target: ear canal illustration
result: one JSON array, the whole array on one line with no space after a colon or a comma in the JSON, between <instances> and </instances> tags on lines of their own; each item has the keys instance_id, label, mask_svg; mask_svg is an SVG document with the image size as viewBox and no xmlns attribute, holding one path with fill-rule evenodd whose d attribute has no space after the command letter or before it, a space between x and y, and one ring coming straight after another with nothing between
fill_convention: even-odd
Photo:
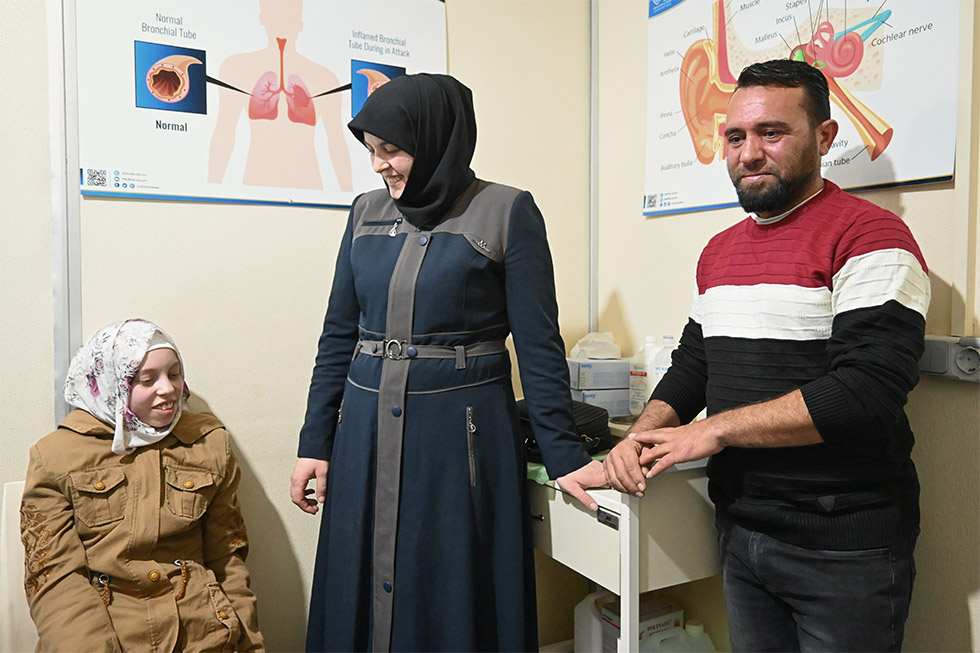
<instances>
[{"instance_id":1,"label":"ear canal illustration","mask_svg":"<svg viewBox=\"0 0 980 653\"><path fill-rule=\"evenodd\" d=\"M720 79L715 62L715 43L705 38L692 44L685 54L681 67L680 86L679 90L682 110L699 161L703 164L710 164L718 153L724 153L724 147L720 129L726 118L729 100L734 90L734 86L725 83Z\"/></svg>"},{"instance_id":2,"label":"ear canal illustration","mask_svg":"<svg viewBox=\"0 0 980 653\"><path fill-rule=\"evenodd\" d=\"M390 81L390 78L381 72L374 69L365 68L355 71L359 74L363 74L368 80L367 96L369 96L381 86Z\"/></svg>"},{"instance_id":3,"label":"ear canal illustration","mask_svg":"<svg viewBox=\"0 0 980 653\"><path fill-rule=\"evenodd\" d=\"M185 98L190 90L188 68L194 64L203 64L200 60L188 55L170 55L154 63L147 72L146 79L147 88L154 97L164 102L173 103L179 102Z\"/></svg>"},{"instance_id":4,"label":"ear canal illustration","mask_svg":"<svg viewBox=\"0 0 980 653\"><path fill-rule=\"evenodd\" d=\"M713 38L701 39L691 44L683 57L679 85L679 99L698 162L708 165L716 158L725 158L727 148L723 136L726 124L728 102L736 87L736 76L731 72L757 60L766 60L756 51L749 51L733 31L726 14L726 0L712 2L713 22ZM819 22L813 27L810 40L793 48L789 58L810 64L823 72L828 84L831 100L841 109L856 128L874 162L888 146L893 136L893 129L838 80L848 77L848 84L863 84L866 90L872 82L880 79L881 55L865 49L865 41L892 16L891 9L878 12L838 33L833 24L847 15L828 10L831 19ZM802 23L800 31L807 34L810 26Z\"/></svg>"}]
</instances>

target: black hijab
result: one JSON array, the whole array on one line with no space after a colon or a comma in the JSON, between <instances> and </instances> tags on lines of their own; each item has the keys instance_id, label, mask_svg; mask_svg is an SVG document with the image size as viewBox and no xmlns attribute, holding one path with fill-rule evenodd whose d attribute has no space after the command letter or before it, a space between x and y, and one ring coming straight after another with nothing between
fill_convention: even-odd
<instances>
[{"instance_id":1,"label":"black hijab","mask_svg":"<svg viewBox=\"0 0 980 653\"><path fill-rule=\"evenodd\" d=\"M407 220L416 227L433 226L446 214L455 201L475 179L475 174L469 166L476 146L476 126L471 91L456 79L448 75L417 74L400 76L384 84L370 95L359 112L347 126L363 144L365 131L412 154L414 159L405 188L400 198L394 201Z\"/></svg>"}]
</instances>

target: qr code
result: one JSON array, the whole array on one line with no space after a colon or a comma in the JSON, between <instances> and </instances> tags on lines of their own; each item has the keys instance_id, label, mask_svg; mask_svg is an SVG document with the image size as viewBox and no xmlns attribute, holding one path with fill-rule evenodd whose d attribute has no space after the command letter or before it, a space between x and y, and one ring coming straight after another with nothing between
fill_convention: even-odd
<instances>
[{"instance_id":1,"label":"qr code","mask_svg":"<svg viewBox=\"0 0 980 653\"><path fill-rule=\"evenodd\" d=\"M644 208L656 208L658 203L658 195L644 195Z\"/></svg>"},{"instance_id":2,"label":"qr code","mask_svg":"<svg viewBox=\"0 0 980 653\"><path fill-rule=\"evenodd\" d=\"M86 184L90 186L106 186L106 170L86 169Z\"/></svg>"}]
</instances>

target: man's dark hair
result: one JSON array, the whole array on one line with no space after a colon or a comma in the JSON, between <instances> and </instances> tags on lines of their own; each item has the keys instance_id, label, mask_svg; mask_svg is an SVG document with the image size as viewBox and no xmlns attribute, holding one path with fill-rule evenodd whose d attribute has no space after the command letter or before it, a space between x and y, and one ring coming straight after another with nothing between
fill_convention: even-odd
<instances>
[{"instance_id":1,"label":"man's dark hair","mask_svg":"<svg viewBox=\"0 0 980 653\"><path fill-rule=\"evenodd\" d=\"M811 123L815 126L831 118L828 86L824 74L816 68L804 62L786 59L780 59L753 64L743 69L737 81L737 88L744 88L758 86L803 87L804 93L803 107L808 113Z\"/></svg>"}]
</instances>

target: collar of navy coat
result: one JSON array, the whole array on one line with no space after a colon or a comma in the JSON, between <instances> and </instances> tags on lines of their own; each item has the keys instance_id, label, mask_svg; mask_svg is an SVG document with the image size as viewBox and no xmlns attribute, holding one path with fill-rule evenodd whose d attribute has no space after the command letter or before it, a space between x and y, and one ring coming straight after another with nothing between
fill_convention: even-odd
<instances>
[{"instance_id":1,"label":"collar of navy coat","mask_svg":"<svg viewBox=\"0 0 980 653\"><path fill-rule=\"evenodd\" d=\"M499 263L503 261L506 248L512 204L521 190L476 179L457 200L444 218L432 228L423 231L428 234L456 234L465 237L475 251ZM395 237L401 234L419 233L423 232L406 221L386 190L377 190L365 194L358 199L356 214L358 218L354 226L353 241L366 235Z\"/></svg>"}]
</instances>

